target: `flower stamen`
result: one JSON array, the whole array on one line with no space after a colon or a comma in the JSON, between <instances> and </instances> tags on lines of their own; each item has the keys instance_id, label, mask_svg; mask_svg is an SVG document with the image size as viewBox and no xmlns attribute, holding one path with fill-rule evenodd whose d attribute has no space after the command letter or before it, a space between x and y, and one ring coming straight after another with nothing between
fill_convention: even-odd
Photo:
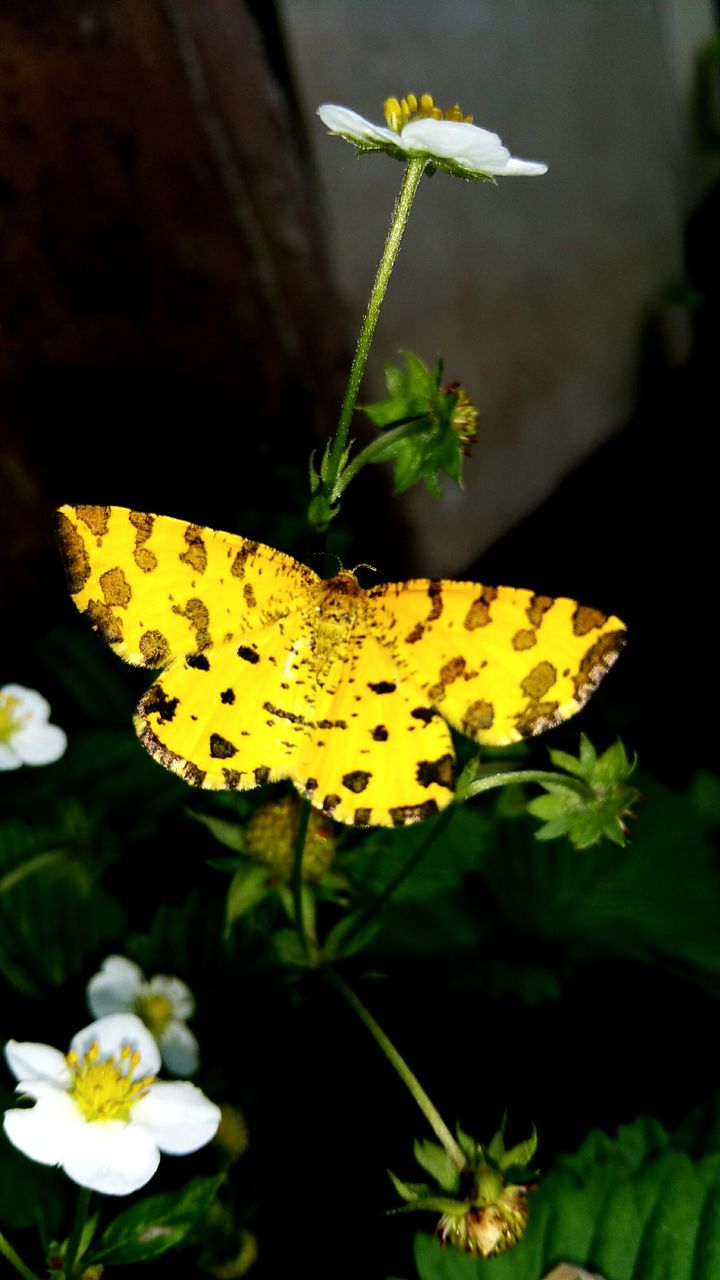
<instances>
[{"instance_id":1,"label":"flower stamen","mask_svg":"<svg viewBox=\"0 0 720 1280\"><path fill-rule=\"evenodd\" d=\"M385 119L389 128L399 134L410 121L425 119L448 120L453 122L472 123L473 119L472 115L464 115L457 103L445 112L435 104L431 95L425 92L419 99L413 94L409 94L400 100L394 97L388 98L384 104Z\"/></svg>"},{"instance_id":2,"label":"flower stamen","mask_svg":"<svg viewBox=\"0 0 720 1280\"><path fill-rule=\"evenodd\" d=\"M22 704L19 698L5 693L0 693L0 742L8 742L14 734L26 724L30 718L28 714L18 714Z\"/></svg>"},{"instance_id":3,"label":"flower stamen","mask_svg":"<svg viewBox=\"0 0 720 1280\"><path fill-rule=\"evenodd\" d=\"M72 1049L65 1057L72 1076L70 1094L86 1120L90 1122L106 1120L129 1120L131 1108L147 1092L157 1077L151 1075L135 1079L135 1072L140 1062L140 1054L128 1044L124 1044L115 1058L111 1056L101 1060L99 1042L94 1040L82 1058Z\"/></svg>"}]
</instances>

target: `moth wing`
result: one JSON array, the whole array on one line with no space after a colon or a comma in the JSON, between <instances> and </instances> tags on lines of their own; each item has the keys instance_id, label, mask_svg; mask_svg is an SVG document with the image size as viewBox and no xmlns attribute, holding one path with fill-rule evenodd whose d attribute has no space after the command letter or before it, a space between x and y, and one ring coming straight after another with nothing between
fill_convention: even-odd
<instances>
[{"instance_id":1,"label":"moth wing","mask_svg":"<svg viewBox=\"0 0 720 1280\"><path fill-rule=\"evenodd\" d=\"M377 640L369 617L359 633L349 636L347 649L339 648L338 657L323 675L323 687L318 690L314 729L294 761L291 776L302 794L310 798L313 804L340 822L358 826L399 826L429 818L452 801L454 754L451 735L441 716L437 715L419 689L399 670L392 653Z\"/></svg>"},{"instance_id":2,"label":"moth wing","mask_svg":"<svg viewBox=\"0 0 720 1280\"><path fill-rule=\"evenodd\" d=\"M140 666L162 667L181 655L203 652L224 642L227 637L256 629L300 604L318 580L313 572L290 557L254 541L171 518L109 506L64 506L58 513L58 534L73 600L92 625L124 660Z\"/></svg>"},{"instance_id":3,"label":"moth wing","mask_svg":"<svg viewBox=\"0 0 720 1280\"><path fill-rule=\"evenodd\" d=\"M453 793L453 749L448 727L415 689L400 680L389 650L370 638L338 647L337 655L318 669L317 637L312 610L299 610L253 634L205 653L175 660L143 696L134 722L142 743L154 758L192 784L206 788L246 789L288 777L311 803L338 821L355 825L402 825L429 817L451 801Z\"/></svg>"},{"instance_id":4,"label":"moth wing","mask_svg":"<svg viewBox=\"0 0 720 1280\"><path fill-rule=\"evenodd\" d=\"M624 646L626 627L619 619L566 598L537 595L529 590L451 581L414 580L371 588L367 595L382 604L394 621L386 636L408 677L451 725L482 744L504 745L545 730L575 714L585 703Z\"/></svg>"}]
</instances>

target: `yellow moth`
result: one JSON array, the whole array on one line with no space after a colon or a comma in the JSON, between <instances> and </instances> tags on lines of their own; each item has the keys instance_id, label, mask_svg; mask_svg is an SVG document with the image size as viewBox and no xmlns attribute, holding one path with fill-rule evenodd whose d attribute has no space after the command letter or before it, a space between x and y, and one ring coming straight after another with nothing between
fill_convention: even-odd
<instances>
[{"instance_id":1,"label":"yellow moth","mask_svg":"<svg viewBox=\"0 0 720 1280\"><path fill-rule=\"evenodd\" d=\"M453 798L454 754L449 725L482 744L506 745L551 727L579 711L622 648L626 629L620 620L568 599L533 594L530 590L455 581L421 579L362 588L350 571L326 581L288 555L253 541L172 518L105 506L64 506L58 514L59 535L75 605L118 654L129 663L163 670L139 703L134 724L144 746L155 759L196 787L245 790L286 778L317 808L347 824L397 826L423 820L446 806Z\"/></svg>"}]
</instances>

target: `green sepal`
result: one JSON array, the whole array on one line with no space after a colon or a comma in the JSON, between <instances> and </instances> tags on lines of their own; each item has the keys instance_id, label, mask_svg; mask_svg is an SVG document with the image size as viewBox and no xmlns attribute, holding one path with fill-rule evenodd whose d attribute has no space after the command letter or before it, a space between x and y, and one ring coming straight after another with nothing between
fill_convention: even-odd
<instances>
[{"instance_id":1,"label":"green sepal","mask_svg":"<svg viewBox=\"0 0 720 1280\"><path fill-rule=\"evenodd\" d=\"M393 433L385 448L379 443L370 449L367 461L377 462L393 461L395 468L395 492L403 492L422 479L434 495L440 496L439 472L443 471L458 484L462 484L463 451L473 436L459 428L454 417L460 394L459 390L441 387L442 361L431 369L417 356L410 352L404 352L405 370L389 364L385 372L388 395L386 399L360 407L380 430Z\"/></svg>"},{"instance_id":2,"label":"green sepal","mask_svg":"<svg viewBox=\"0 0 720 1280\"><path fill-rule=\"evenodd\" d=\"M406 1201L411 1202L431 1194L431 1189L427 1184L421 1183L411 1183L405 1182L397 1177L389 1168L387 1172L399 1196Z\"/></svg>"},{"instance_id":3,"label":"green sepal","mask_svg":"<svg viewBox=\"0 0 720 1280\"><path fill-rule=\"evenodd\" d=\"M629 780L636 766L636 760L630 760L620 739L600 755L585 734L581 734L579 754L575 757L566 752L550 749L551 762L568 776L566 782L561 771L550 780L541 782L545 794L528 801L526 810L544 824L535 834L538 840L545 841L566 836L577 849L589 848L604 838L622 848L626 843L627 835L624 818L632 815L632 807L639 797L639 793Z\"/></svg>"},{"instance_id":4,"label":"green sepal","mask_svg":"<svg viewBox=\"0 0 720 1280\"><path fill-rule=\"evenodd\" d=\"M227 935L236 920L243 916L260 902L273 888L271 873L267 867L247 863L236 870L228 890L226 902L225 925Z\"/></svg>"},{"instance_id":5,"label":"green sepal","mask_svg":"<svg viewBox=\"0 0 720 1280\"><path fill-rule=\"evenodd\" d=\"M245 852L244 828L238 823L210 814L188 808L187 813L190 818L204 826L219 843L236 852Z\"/></svg>"},{"instance_id":6,"label":"green sepal","mask_svg":"<svg viewBox=\"0 0 720 1280\"><path fill-rule=\"evenodd\" d=\"M106 1265L126 1265L155 1258L183 1242L200 1220L204 1217L224 1180L224 1174L214 1177L198 1177L191 1180L181 1191L146 1198L121 1213L109 1225L86 1260L86 1264L101 1262Z\"/></svg>"},{"instance_id":7,"label":"green sepal","mask_svg":"<svg viewBox=\"0 0 720 1280\"><path fill-rule=\"evenodd\" d=\"M328 933L323 943L323 954L326 960L331 963L336 959L351 956L361 951L373 941L380 928L380 921L376 918L370 920L354 932L347 943L343 940L349 932L354 929L357 915L351 914L340 920Z\"/></svg>"},{"instance_id":8,"label":"green sepal","mask_svg":"<svg viewBox=\"0 0 720 1280\"><path fill-rule=\"evenodd\" d=\"M441 1146L427 1139L415 1141L414 1146L415 1159L426 1172L430 1174L438 1185L445 1191L456 1192L459 1187L459 1171L446 1150Z\"/></svg>"},{"instance_id":9,"label":"green sepal","mask_svg":"<svg viewBox=\"0 0 720 1280\"><path fill-rule=\"evenodd\" d=\"M464 1132L461 1128L459 1124L456 1124L456 1135L458 1143L462 1151L469 1163L473 1164L477 1161L481 1148L477 1140Z\"/></svg>"}]
</instances>

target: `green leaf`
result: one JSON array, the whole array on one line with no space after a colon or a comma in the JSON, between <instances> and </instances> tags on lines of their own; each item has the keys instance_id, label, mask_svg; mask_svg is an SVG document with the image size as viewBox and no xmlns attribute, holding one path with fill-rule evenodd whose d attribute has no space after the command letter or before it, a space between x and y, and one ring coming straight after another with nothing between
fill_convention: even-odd
<instances>
[{"instance_id":1,"label":"green leaf","mask_svg":"<svg viewBox=\"0 0 720 1280\"><path fill-rule=\"evenodd\" d=\"M216 815L188 809L188 817L204 826L220 844L237 852L243 852L245 848L244 829L239 823L227 820Z\"/></svg>"},{"instance_id":2,"label":"green leaf","mask_svg":"<svg viewBox=\"0 0 720 1280\"><path fill-rule=\"evenodd\" d=\"M87 1262L109 1265L125 1265L155 1258L183 1242L200 1219L204 1217L224 1180L224 1174L216 1177L196 1177L179 1192L154 1196L142 1200L120 1214L104 1232L89 1255Z\"/></svg>"}]
</instances>

